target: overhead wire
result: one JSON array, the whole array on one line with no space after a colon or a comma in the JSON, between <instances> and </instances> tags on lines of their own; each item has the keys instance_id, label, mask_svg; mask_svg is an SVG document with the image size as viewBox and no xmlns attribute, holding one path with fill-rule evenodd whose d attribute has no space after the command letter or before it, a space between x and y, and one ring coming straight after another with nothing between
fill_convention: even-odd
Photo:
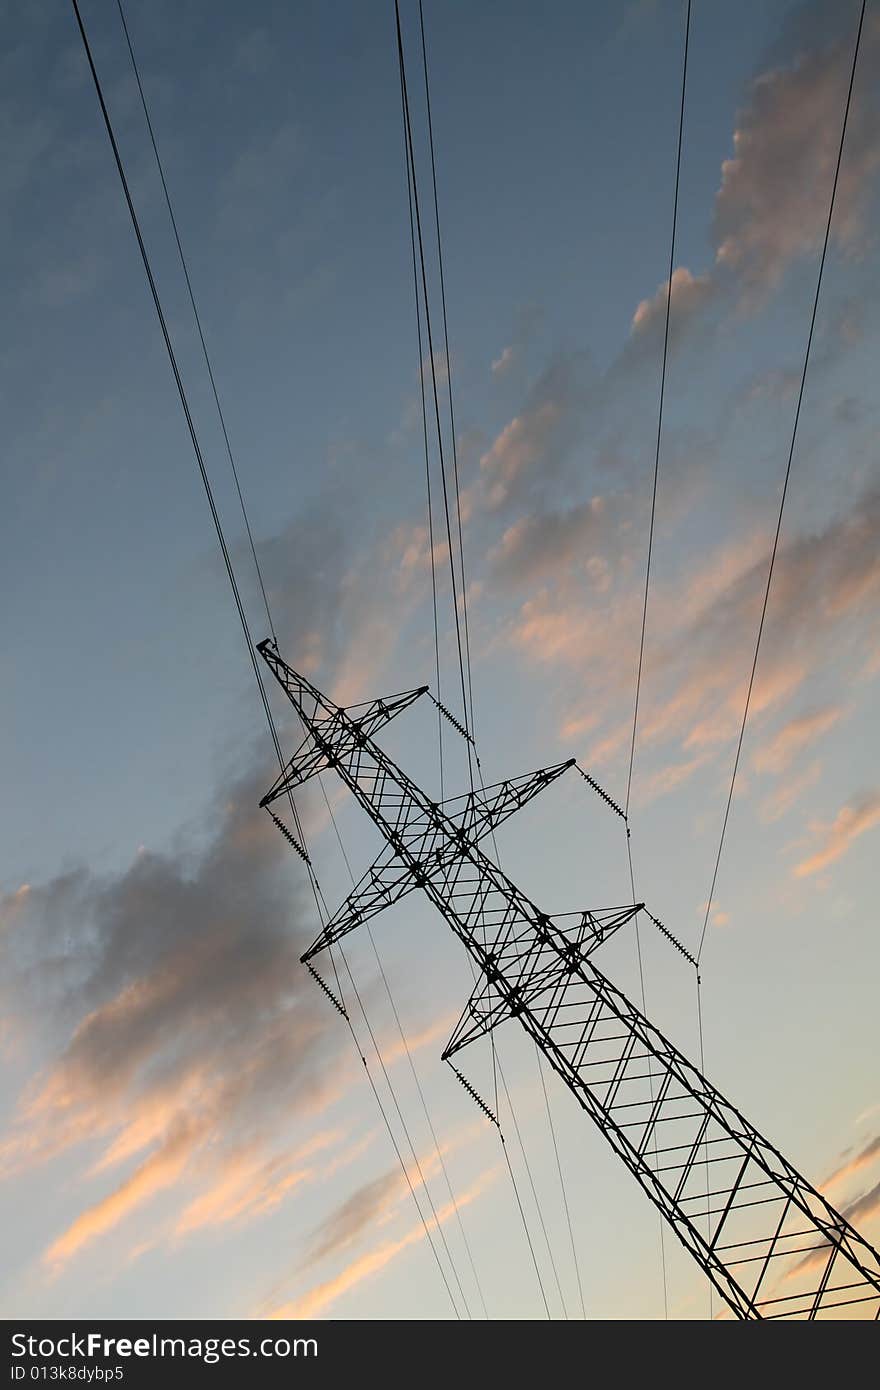
<instances>
[{"instance_id":1,"label":"overhead wire","mask_svg":"<svg viewBox=\"0 0 880 1390\"><path fill-rule=\"evenodd\" d=\"M434 216L437 240L437 260L438 264L450 428L450 438L453 466L453 476L462 595L462 611L468 690L470 705L470 733L476 738L474 726L474 705L464 550L461 508L461 496L452 379L452 363L449 345L447 307L437 180L433 124L423 7L423 0L419 0L419 14L423 72L432 184Z\"/></svg>"},{"instance_id":2,"label":"overhead wire","mask_svg":"<svg viewBox=\"0 0 880 1390\"><path fill-rule=\"evenodd\" d=\"M866 9L867 0L862 0L859 16L827 216L792 427L775 528L743 711L712 876L696 953L696 990L700 1071L705 1074L705 1048L700 964L713 905L742 752L778 551L808 370L839 179ZM708 1157L705 1162L707 1185L709 1180ZM712 1293L710 1284L710 1314L712 1306Z\"/></svg>"},{"instance_id":3,"label":"overhead wire","mask_svg":"<svg viewBox=\"0 0 880 1390\"><path fill-rule=\"evenodd\" d=\"M513 1107L510 1093L499 1056L497 1060L498 1071L520 1149L533 1199L537 1212L547 1252L563 1313L564 1320L568 1320L568 1310L542 1207L538 1194L515 1111Z\"/></svg>"},{"instance_id":4,"label":"overhead wire","mask_svg":"<svg viewBox=\"0 0 880 1390\"><path fill-rule=\"evenodd\" d=\"M464 1226L458 1201L453 1188L443 1153L427 1103L424 1092L382 959L380 955L370 923L365 922L366 931L395 1021L434 1147L439 1166L443 1176L485 1317L489 1317L481 1284ZM335 834L351 883L355 886L355 878L329 797L319 773L318 779ZM438 1221L443 1243L461 1296L470 1317L470 1307L442 1228ZM435 1219L437 1215L424 1177L423 1182ZM421 1167L413 1149L413 1157L421 1173Z\"/></svg>"},{"instance_id":5,"label":"overhead wire","mask_svg":"<svg viewBox=\"0 0 880 1390\"><path fill-rule=\"evenodd\" d=\"M469 719L461 625L459 616L458 589L454 560L454 549L444 451L434 349L434 337L432 328L417 179L399 4L399 0L395 0L395 11L399 72L410 174L413 188L413 206L415 214L425 321L433 394L433 399L448 548L449 552L453 608L461 681L461 694L465 727L469 729ZM425 367L420 360L419 369L422 373ZM470 748L468 744L468 759L470 763Z\"/></svg>"},{"instance_id":6,"label":"overhead wire","mask_svg":"<svg viewBox=\"0 0 880 1390\"><path fill-rule=\"evenodd\" d=\"M467 688L470 705L470 724L464 735L470 737L474 746L478 780L483 792L485 787L477 744L467 587L463 533L460 478L454 404L452 359L449 346L448 321L442 238L437 179L434 133L424 16L423 0L419 0L419 21L434 214L437 242L437 253L450 429L454 492L462 597L461 601ZM549 1100L545 1092L547 1118L556 1152L558 1170L567 1214L568 1204L564 1177L558 1151ZM491 836L496 862L501 862L494 827ZM556 1274L555 1261L548 1240L548 1253ZM531 1184L531 1174L524 1146L523 1155ZM516 1124L515 1113L511 1105L511 1113ZM560 1296L565 1306L560 1285ZM573 1236L569 1220L569 1233ZM579 1269L577 1275L580 1286Z\"/></svg>"},{"instance_id":7,"label":"overhead wire","mask_svg":"<svg viewBox=\"0 0 880 1390\"><path fill-rule=\"evenodd\" d=\"M708 898L697 951L697 961L701 957L712 907L740 761L776 561L792 466L825 265L851 104L867 0L862 0L855 42L839 143L814 296L779 506L743 713Z\"/></svg>"},{"instance_id":8,"label":"overhead wire","mask_svg":"<svg viewBox=\"0 0 880 1390\"><path fill-rule=\"evenodd\" d=\"M472 718L472 688L469 642L462 643L462 622L459 616L458 586L441 420L420 204L399 1L395 0L395 17L402 113L404 127L408 196L414 265L414 288L417 314L423 429L426 446L426 472L430 479L419 298L419 276L416 269L415 247L417 242L421 285L422 307L424 311L445 519L458 664L470 788L474 792L474 760L483 786L480 762L470 727ZM550 1313L539 1265L510 1157L505 1146L504 1155L547 1315ZM454 452L455 500L462 575L462 617L466 613L467 599L465 588L460 493L458 482L457 453ZM441 302L452 437L455 451L454 419L444 283L441 289ZM433 132L429 117L433 193L439 257L441 253ZM430 102L423 16L420 8L420 28L427 102ZM433 616L439 687L439 622L436 601ZM429 536L433 536L431 489L428 485ZM433 543L431 547L432 589L436 595ZM443 781L443 749L440 743L441 785ZM490 1035L494 1069L495 1061L495 1039ZM473 963L468 956L471 973L476 983ZM493 828L492 839L497 854L497 845ZM499 1134L504 1147L503 1132L499 1125ZM521 1151L528 1167L524 1146Z\"/></svg>"},{"instance_id":9,"label":"overhead wire","mask_svg":"<svg viewBox=\"0 0 880 1390\"><path fill-rule=\"evenodd\" d=\"M429 555L430 559L435 671L437 690L439 774L441 802L445 796L442 715L443 710L439 640L438 598L433 515L433 507L427 413L423 364L423 347L414 214L413 204L412 169L410 158L406 112L404 107L404 140L408 206L418 350L418 369L420 392L427 503Z\"/></svg>"},{"instance_id":10,"label":"overhead wire","mask_svg":"<svg viewBox=\"0 0 880 1390\"><path fill-rule=\"evenodd\" d=\"M78 1L71 2L155 308L276 756L282 772L285 764L274 719L256 656L249 625L213 491L137 213ZM210 360L131 41L121 4L117 2L221 423L271 629L271 614ZM400 1153L389 1120L350 1021L347 1020L413 1197L457 1317L460 1314ZM324 899L309 859L305 860L320 922L324 925L320 899ZM291 792L288 795L294 821L304 847L306 843L301 820Z\"/></svg>"},{"instance_id":11,"label":"overhead wire","mask_svg":"<svg viewBox=\"0 0 880 1390\"><path fill-rule=\"evenodd\" d=\"M277 637L272 618L267 593L250 523L242 492L239 475L204 333L169 191L137 62L121 0L117 0L117 6L162 187L164 196L208 375L243 518L253 561L263 599L271 635L277 646Z\"/></svg>"},{"instance_id":12,"label":"overhead wire","mask_svg":"<svg viewBox=\"0 0 880 1390\"><path fill-rule=\"evenodd\" d=\"M671 232L666 295L663 344L646 565L631 739L624 805L627 854L632 896L636 901L636 893L629 818L643 670L657 503L669 345L672 290L674 271L682 156L691 14L691 0L688 1L686 10ZM645 975L639 921L636 913L634 929L642 1011L647 1009ZM665 1318L669 1316L669 1302L664 1223L662 1215L659 1219L660 1254ZM650 1086L653 1097L653 1081Z\"/></svg>"},{"instance_id":13,"label":"overhead wire","mask_svg":"<svg viewBox=\"0 0 880 1390\"><path fill-rule=\"evenodd\" d=\"M567 1191L556 1133L544 1073L543 1056L537 1047L535 1052L547 1116L549 1130L551 1135L560 1185L560 1189L569 1236L573 1262L576 1278L582 1317L585 1321L587 1316L579 1261Z\"/></svg>"}]
</instances>

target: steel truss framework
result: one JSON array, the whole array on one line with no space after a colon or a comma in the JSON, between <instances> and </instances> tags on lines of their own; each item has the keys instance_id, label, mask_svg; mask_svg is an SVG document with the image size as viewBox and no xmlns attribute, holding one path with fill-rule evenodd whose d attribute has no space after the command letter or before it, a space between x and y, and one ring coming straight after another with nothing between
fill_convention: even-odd
<instances>
[{"instance_id":1,"label":"steel truss framework","mask_svg":"<svg viewBox=\"0 0 880 1390\"><path fill-rule=\"evenodd\" d=\"M642 904L553 916L543 913L478 846L483 837L569 768L573 760L439 804L426 796L372 739L376 731L425 692L427 687L355 706L339 707L284 662L272 642L257 648L298 712L307 736L261 804L266 807L325 768L336 772L381 831L387 845L303 957L306 963L387 906L420 887L464 944L479 970L478 984L442 1056L447 1059L507 1018L517 1017L737 1317L745 1319L880 1317L880 1256L853 1227L599 970L592 955L606 938L633 918Z\"/></svg>"}]
</instances>

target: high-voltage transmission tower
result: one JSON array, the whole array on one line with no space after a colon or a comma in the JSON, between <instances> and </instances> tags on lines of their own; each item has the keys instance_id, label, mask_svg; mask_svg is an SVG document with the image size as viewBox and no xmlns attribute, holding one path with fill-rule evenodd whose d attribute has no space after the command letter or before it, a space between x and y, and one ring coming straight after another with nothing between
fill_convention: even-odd
<instances>
[{"instance_id":1,"label":"high-voltage transmission tower","mask_svg":"<svg viewBox=\"0 0 880 1390\"><path fill-rule=\"evenodd\" d=\"M737 1317L745 1319L880 1317L880 1257L839 1212L788 1162L595 965L594 952L612 933L632 920L643 904L594 911L560 917L543 913L480 848L481 839L574 764L572 760L441 803L430 800L373 740L378 730L427 691L426 687L343 709L284 662L272 642L257 647L303 721L305 739L261 803L265 808L327 768L336 772L383 834L386 846L302 958L306 963L402 896L421 888L468 950L479 972L478 982L443 1054L445 1060L507 1018L517 1017Z\"/></svg>"}]
</instances>

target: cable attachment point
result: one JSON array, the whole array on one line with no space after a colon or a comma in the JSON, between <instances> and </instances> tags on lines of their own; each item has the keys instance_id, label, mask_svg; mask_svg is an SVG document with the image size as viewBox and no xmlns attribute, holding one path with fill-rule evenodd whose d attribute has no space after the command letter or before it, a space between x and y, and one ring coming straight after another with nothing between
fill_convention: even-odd
<instances>
[{"instance_id":1,"label":"cable attachment point","mask_svg":"<svg viewBox=\"0 0 880 1390\"><path fill-rule=\"evenodd\" d=\"M648 918L669 941L696 969L698 968L696 959L659 920L650 913L645 910Z\"/></svg>"},{"instance_id":2,"label":"cable attachment point","mask_svg":"<svg viewBox=\"0 0 880 1390\"><path fill-rule=\"evenodd\" d=\"M330 1000L339 1013L348 1021L348 1015L344 1006L324 980L312 966L308 961L305 966L313 978ZM365 1065L366 1067L366 1062L363 1058Z\"/></svg>"},{"instance_id":3,"label":"cable attachment point","mask_svg":"<svg viewBox=\"0 0 880 1390\"><path fill-rule=\"evenodd\" d=\"M460 1071L449 1061L448 1064L459 1081L488 1119L501 1132L501 1128L498 1120L494 1113L484 1101L476 1090Z\"/></svg>"},{"instance_id":4,"label":"cable attachment point","mask_svg":"<svg viewBox=\"0 0 880 1390\"><path fill-rule=\"evenodd\" d=\"M627 817L624 811L604 790L594 779L581 768L579 764L575 764L579 773L584 779L593 789L611 808L616 813L626 822Z\"/></svg>"},{"instance_id":5,"label":"cable attachment point","mask_svg":"<svg viewBox=\"0 0 880 1390\"><path fill-rule=\"evenodd\" d=\"M271 809L266 808L270 816L282 834L296 852L303 860L307 864L311 867L311 861L305 849L298 839L291 833L287 827Z\"/></svg>"},{"instance_id":6,"label":"cable attachment point","mask_svg":"<svg viewBox=\"0 0 880 1390\"><path fill-rule=\"evenodd\" d=\"M473 746L475 746L473 738L465 727L448 709L446 706L433 696L429 690L429 697L438 710L465 740Z\"/></svg>"}]
</instances>

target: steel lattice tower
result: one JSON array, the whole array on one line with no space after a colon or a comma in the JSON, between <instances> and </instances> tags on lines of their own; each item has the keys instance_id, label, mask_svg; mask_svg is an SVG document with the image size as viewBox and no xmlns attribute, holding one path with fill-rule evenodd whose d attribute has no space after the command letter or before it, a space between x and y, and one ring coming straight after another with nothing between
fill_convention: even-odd
<instances>
[{"instance_id":1,"label":"steel lattice tower","mask_svg":"<svg viewBox=\"0 0 880 1390\"><path fill-rule=\"evenodd\" d=\"M304 722L305 739L261 803L265 808L323 770L334 769L385 837L386 846L302 958L306 963L393 902L420 887L464 944L479 971L477 985L442 1056L447 1059L509 1017L517 1017L738 1318L880 1317L880 1256L832 1205L780 1154L594 964L593 953L608 936L633 918L643 904L583 911L578 920L544 914L478 846L483 837L574 764L572 760L438 804L422 792L373 740L380 728L427 691L427 687L349 707L339 707L284 662L274 644L266 640L257 648Z\"/></svg>"}]
</instances>

